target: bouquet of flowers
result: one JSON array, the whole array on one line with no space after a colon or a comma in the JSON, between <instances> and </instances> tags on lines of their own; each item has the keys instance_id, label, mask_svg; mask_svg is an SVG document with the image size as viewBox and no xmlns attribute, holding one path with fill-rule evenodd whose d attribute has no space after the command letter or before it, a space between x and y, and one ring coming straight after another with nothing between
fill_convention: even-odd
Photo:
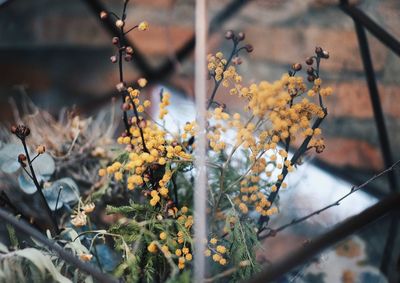
<instances>
[{"instance_id":1,"label":"bouquet of flowers","mask_svg":"<svg viewBox=\"0 0 400 283\"><path fill-rule=\"evenodd\" d=\"M187 121L177 132L169 129L165 120L169 113L171 93L161 89L158 116L150 114L151 101L142 98L147 82L144 77L131 86L124 81L123 62L131 60L134 50L125 44L123 38L128 32L145 32L149 27L147 21L128 27L125 11L127 0L122 15L104 11L99 15L103 19L113 19L121 35L111 39L117 53L111 57L111 62L117 65L120 79L116 86L121 102L123 131L117 133L119 109L100 113L95 117L83 119L72 111L64 114L60 121L54 120L50 115L27 102L28 107L34 114L20 116L21 124L11 127L12 136L0 148L0 162L4 183L1 193L2 205L54 240L57 244L87 262L125 282L190 282L193 268L193 205L196 151L198 128L195 121ZM301 158L310 152L322 153L325 147L320 125L327 115L324 99L332 94L332 88L324 86L319 74L321 62L329 58L329 53L320 47L305 61L306 71L300 63L293 64L288 72L275 82L264 81L248 84L240 73L241 55L252 52L253 46L244 43L246 34L229 31L224 36L233 46L228 57L221 52L208 55L208 73L212 90L207 106L207 194L208 237L204 240L206 247L208 282L236 282L252 276L260 267L256 259L256 250L262 239L278 232L269 227L269 220L282 209L277 202L280 190L290 186L285 178L301 164ZM19 235L11 225L6 226L7 235L0 247L0 278L18 282L39 282L50 280L65 282L90 282L93 278L27 235ZM218 103L218 93L239 97L243 107L240 113L232 112L229 105Z\"/></svg>"}]
</instances>

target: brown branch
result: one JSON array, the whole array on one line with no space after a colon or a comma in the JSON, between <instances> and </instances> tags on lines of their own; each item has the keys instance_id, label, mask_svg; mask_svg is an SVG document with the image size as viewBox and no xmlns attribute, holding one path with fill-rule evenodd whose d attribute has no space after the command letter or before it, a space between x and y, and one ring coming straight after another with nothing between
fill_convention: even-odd
<instances>
[{"instance_id":1,"label":"brown branch","mask_svg":"<svg viewBox=\"0 0 400 283\"><path fill-rule=\"evenodd\" d=\"M143 131L139 123L139 116L136 105L133 100L130 96L126 89L124 80L123 69L123 57L122 59L123 54L126 49L125 39L125 35L132 30L138 26L135 26L126 32L124 32L124 26L121 26L119 30L118 41L118 55L119 77L119 81L122 85L121 96L123 105L126 101L126 97L129 97L131 103L133 108L134 114L136 118L136 124L139 129L141 137L143 148L145 152L149 152L145 142L144 135ZM123 119L127 135L131 137L130 128L130 124L127 111L126 109L123 109ZM126 17L126 11L129 0L125 0L124 4L121 17L122 21L125 21Z\"/></svg>"},{"instance_id":2,"label":"brown branch","mask_svg":"<svg viewBox=\"0 0 400 283\"><path fill-rule=\"evenodd\" d=\"M97 282L108 283L115 283L119 281L111 277L107 274L101 272L90 264L84 262L79 259L74 255L72 253L68 252L62 247L58 245L52 240L43 235L43 234L29 225L29 224L22 220L19 220L2 209L0 207L0 219L11 224L15 228L21 232L35 239L40 242L54 251L66 262L76 267L80 270L92 276Z\"/></svg>"}]
</instances>

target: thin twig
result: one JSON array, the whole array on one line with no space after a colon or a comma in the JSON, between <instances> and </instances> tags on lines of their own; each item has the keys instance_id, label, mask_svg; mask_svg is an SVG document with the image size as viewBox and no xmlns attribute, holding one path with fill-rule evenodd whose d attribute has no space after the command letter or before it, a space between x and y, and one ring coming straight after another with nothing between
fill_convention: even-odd
<instances>
[{"instance_id":1,"label":"thin twig","mask_svg":"<svg viewBox=\"0 0 400 283\"><path fill-rule=\"evenodd\" d=\"M286 224L274 229L270 228L268 229L268 233L259 237L260 240L266 238L275 236L279 232L293 226L303 222L314 216L319 214L324 211L332 207L340 205L342 201L354 193L362 189L375 180L382 176L391 171L400 164L400 159L390 167L369 179L362 184L357 186L353 186L349 192L334 202L326 206L311 213L300 218L294 219L290 222Z\"/></svg>"},{"instance_id":2,"label":"thin twig","mask_svg":"<svg viewBox=\"0 0 400 283\"><path fill-rule=\"evenodd\" d=\"M25 153L28 163L31 173L30 177L34 183L35 186L45 206L47 213L51 219L54 227L53 227L56 233L59 234L59 230L58 226L57 221L51 210L45 197L42 190L42 186L39 183L32 165L32 163L26 143L25 138L20 138L21 142L24 148Z\"/></svg>"}]
</instances>

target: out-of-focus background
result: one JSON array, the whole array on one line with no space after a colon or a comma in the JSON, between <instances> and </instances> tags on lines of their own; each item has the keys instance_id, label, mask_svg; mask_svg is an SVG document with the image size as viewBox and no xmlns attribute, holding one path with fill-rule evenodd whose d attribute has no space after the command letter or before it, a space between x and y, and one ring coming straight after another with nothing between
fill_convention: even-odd
<instances>
[{"instance_id":1,"label":"out-of-focus background","mask_svg":"<svg viewBox=\"0 0 400 283\"><path fill-rule=\"evenodd\" d=\"M349 177L373 173L384 168L357 39L352 19L340 10L336 0L273 0L245 1L222 0L209 2L209 20L217 16L232 3L239 3L222 22L214 22L212 33L209 40L210 51L222 50L228 52L230 47L223 35L226 29L246 32L246 41L254 45L254 52L245 57L241 68L245 81L277 79L294 62L303 62L305 57L312 54L315 46L319 45L330 51L331 58L322 64L322 77L335 88L335 95L328 101L329 115L324 127L328 149L319 157L329 169L333 169ZM116 66L110 63L109 58L115 51L110 43L111 36L94 9L97 1L87 0L71 0L67 1L51 0L1 0L0 13L0 116L2 120L13 117L7 100L20 91L16 86L23 86L35 103L56 113L63 106L77 105L82 112L93 112L110 101L110 97L115 94L115 85L118 80ZM193 89L193 61L190 42L193 35L194 11L194 0L132 0L128 10L128 19L133 24L147 19L151 28L146 32L134 32L128 35L137 54L143 55L142 66L138 67L138 60L129 63L125 69L127 81L151 74L150 81L167 85L178 89L190 97ZM400 142L400 59L372 36L368 35L369 44L394 157L400 158L400 151L395 148ZM399 40L400 2L393 0L359 0L354 2L373 19ZM108 10L121 11L121 0L98 1ZM175 57L175 51L187 46L189 56ZM161 74L151 70L164 65L167 59L171 63Z\"/></svg>"},{"instance_id":2,"label":"out-of-focus background","mask_svg":"<svg viewBox=\"0 0 400 283\"><path fill-rule=\"evenodd\" d=\"M381 152L378 134L353 20L339 8L339 0L215 0L209 2L209 18L211 22L211 32L209 38L209 50L229 52L231 43L224 39L224 32L229 29L246 32L246 41L254 46L254 52L243 55L243 63L240 68L245 82L277 79L295 62L303 63L306 57L313 54L315 46L321 46L330 52L330 59L322 63L321 78L334 88L334 95L327 100L329 115L323 126L327 147L325 151L312 161L333 179L357 185L385 168ZM12 97L18 100L23 90L39 106L56 115L62 107L75 105L82 114L92 114L111 103L111 97L116 97L115 85L118 81L117 66L112 64L109 59L115 52L111 43L110 26L99 20L98 13L102 8L119 12L122 8L122 0L34 0L0 0L0 121L10 121L14 117L8 100ZM125 64L125 74L127 82L133 82L140 77L146 77L150 83L147 95L153 95L160 86L166 87L181 95L180 104L193 98L193 50L194 0L132 0L128 10L128 26L144 20L149 21L150 27L146 32L132 32L127 36L134 49L134 61ZM368 40L390 143L393 161L400 158L400 58L367 32ZM400 2L396 0L355 0L350 2L359 8L400 41ZM372 198L379 197L389 192L389 186L386 178L382 178L366 188ZM227 103L233 108L241 108L237 102L220 94L217 100Z\"/></svg>"}]
</instances>

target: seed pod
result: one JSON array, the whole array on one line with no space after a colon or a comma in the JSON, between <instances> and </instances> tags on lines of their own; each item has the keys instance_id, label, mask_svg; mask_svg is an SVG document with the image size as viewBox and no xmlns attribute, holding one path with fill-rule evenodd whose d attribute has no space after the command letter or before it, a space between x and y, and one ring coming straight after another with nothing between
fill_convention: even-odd
<instances>
[{"instance_id":1,"label":"seed pod","mask_svg":"<svg viewBox=\"0 0 400 283\"><path fill-rule=\"evenodd\" d=\"M109 14L105 11L101 11L100 14L100 18L103 20L107 19L108 15Z\"/></svg>"},{"instance_id":2,"label":"seed pod","mask_svg":"<svg viewBox=\"0 0 400 283\"><path fill-rule=\"evenodd\" d=\"M302 69L302 65L300 63L296 63L292 65L292 69L295 71L300 71Z\"/></svg>"},{"instance_id":3,"label":"seed pod","mask_svg":"<svg viewBox=\"0 0 400 283\"><path fill-rule=\"evenodd\" d=\"M308 57L305 62L306 62L307 65L312 65L313 63L314 62L312 57Z\"/></svg>"},{"instance_id":4,"label":"seed pod","mask_svg":"<svg viewBox=\"0 0 400 283\"><path fill-rule=\"evenodd\" d=\"M232 30L228 30L225 34L225 38L229 40L233 38L234 36L234 32Z\"/></svg>"},{"instance_id":5,"label":"seed pod","mask_svg":"<svg viewBox=\"0 0 400 283\"><path fill-rule=\"evenodd\" d=\"M238 41L243 41L245 38L245 33L243 32L239 32L237 36Z\"/></svg>"}]
</instances>

